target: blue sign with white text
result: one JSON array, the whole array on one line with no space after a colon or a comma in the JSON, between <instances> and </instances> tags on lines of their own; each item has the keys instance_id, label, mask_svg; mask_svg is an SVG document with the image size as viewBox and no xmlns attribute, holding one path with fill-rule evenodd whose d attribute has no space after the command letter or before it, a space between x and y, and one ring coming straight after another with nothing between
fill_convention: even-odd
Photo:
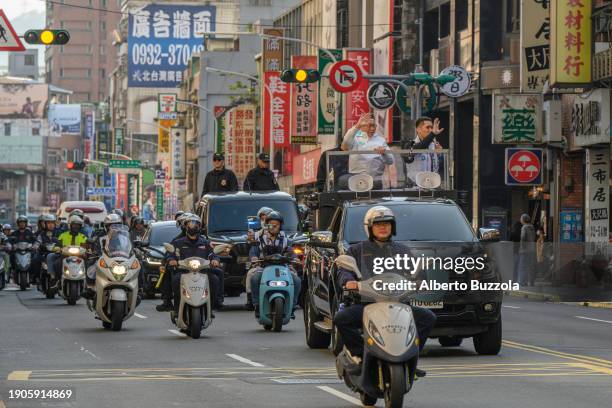
<instances>
[{"instance_id":1,"label":"blue sign with white text","mask_svg":"<svg viewBox=\"0 0 612 408\"><path fill-rule=\"evenodd\" d=\"M181 82L183 73L187 66L192 54L201 52L204 48L203 42L204 34L215 31L216 6L202 6L150 4L137 11L130 12L129 18L128 53L128 87L143 87L174 88Z\"/></svg>"}]
</instances>

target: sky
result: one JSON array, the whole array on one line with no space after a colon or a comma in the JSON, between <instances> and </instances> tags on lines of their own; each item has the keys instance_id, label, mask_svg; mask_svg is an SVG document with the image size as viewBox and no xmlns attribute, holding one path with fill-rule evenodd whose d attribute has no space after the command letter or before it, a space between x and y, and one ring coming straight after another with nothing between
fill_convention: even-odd
<instances>
[{"instance_id":1,"label":"sky","mask_svg":"<svg viewBox=\"0 0 612 408\"><path fill-rule=\"evenodd\" d=\"M2 9L13 26L18 35L22 35L27 29L44 28L45 22L45 2L40 0L0 0L0 9ZM0 52L0 74L5 73L8 66L8 53L4 52ZM44 66L44 46L35 47L39 49L39 64ZM28 49L35 46L24 44Z\"/></svg>"},{"instance_id":2,"label":"sky","mask_svg":"<svg viewBox=\"0 0 612 408\"><path fill-rule=\"evenodd\" d=\"M29 11L34 11L45 12L45 2L40 0L2 0L0 3L0 8L3 9L9 20L16 17Z\"/></svg>"}]
</instances>

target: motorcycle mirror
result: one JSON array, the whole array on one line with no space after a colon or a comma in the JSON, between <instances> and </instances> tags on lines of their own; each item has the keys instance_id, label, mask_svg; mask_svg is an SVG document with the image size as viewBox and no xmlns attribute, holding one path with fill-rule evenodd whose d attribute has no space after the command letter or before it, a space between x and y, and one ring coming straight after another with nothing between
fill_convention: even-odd
<instances>
[{"instance_id":1,"label":"motorcycle mirror","mask_svg":"<svg viewBox=\"0 0 612 408\"><path fill-rule=\"evenodd\" d=\"M222 244L215 246L213 252L214 250L215 255L220 255L223 253L232 249L232 245L228 244Z\"/></svg>"},{"instance_id":2,"label":"motorcycle mirror","mask_svg":"<svg viewBox=\"0 0 612 408\"><path fill-rule=\"evenodd\" d=\"M165 250L170 253L174 253L175 252L175 248L172 244L168 243L165 243L164 246Z\"/></svg>"},{"instance_id":3,"label":"motorcycle mirror","mask_svg":"<svg viewBox=\"0 0 612 408\"><path fill-rule=\"evenodd\" d=\"M353 271L360 280L362 275L357 265L355 258L349 255L339 255L336 259L336 263L338 267L348 270Z\"/></svg>"}]
</instances>

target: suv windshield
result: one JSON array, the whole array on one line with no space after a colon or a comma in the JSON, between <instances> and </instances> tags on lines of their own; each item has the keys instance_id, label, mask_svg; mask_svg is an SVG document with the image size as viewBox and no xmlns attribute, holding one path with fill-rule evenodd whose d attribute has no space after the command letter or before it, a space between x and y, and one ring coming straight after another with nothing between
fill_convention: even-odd
<instances>
[{"instance_id":1,"label":"suv windshield","mask_svg":"<svg viewBox=\"0 0 612 408\"><path fill-rule=\"evenodd\" d=\"M266 206L280 212L284 219L283 230L290 233L297 232L299 220L295 203L290 200L280 200L276 201L268 200L263 201L247 200L239 200L230 202L226 201L211 202L208 212L208 233L226 233L233 232L246 233L248 229L248 216L255 216L261 207Z\"/></svg>"},{"instance_id":2,"label":"suv windshield","mask_svg":"<svg viewBox=\"0 0 612 408\"><path fill-rule=\"evenodd\" d=\"M415 204L403 203L401 204L383 204L392 210L396 218L397 234L393 239L397 241L448 241L471 242L475 241L475 237L461 210L454 205L442 204ZM370 207L360 206L347 209L344 231L344 239L351 243L367 240L363 222L365 214Z\"/></svg>"},{"instance_id":3,"label":"suv windshield","mask_svg":"<svg viewBox=\"0 0 612 408\"><path fill-rule=\"evenodd\" d=\"M156 225L150 226L150 231L148 239L151 246L160 246L167 242L171 242L173 238L180 234L180 230L175 223L164 225L154 226Z\"/></svg>"}]
</instances>

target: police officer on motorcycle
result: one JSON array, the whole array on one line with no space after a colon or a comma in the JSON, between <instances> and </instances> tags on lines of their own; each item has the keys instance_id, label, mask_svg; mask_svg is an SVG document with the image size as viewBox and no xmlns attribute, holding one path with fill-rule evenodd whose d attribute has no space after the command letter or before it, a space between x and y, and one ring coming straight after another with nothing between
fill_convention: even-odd
<instances>
[{"instance_id":1,"label":"police officer on motorcycle","mask_svg":"<svg viewBox=\"0 0 612 408\"><path fill-rule=\"evenodd\" d=\"M88 239L81 231L83 224L83 219L77 215L74 215L69 218L69 230L61 233L57 239L60 247L71 246L80 246L84 247L87 245ZM47 266L49 274L53 276L58 276L55 271L61 270L61 265L62 257L60 253L49 254L47 258Z\"/></svg>"},{"instance_id":2,"label":"police officer on motorcycle","mask_svg":"<svg viewBox=\"0 0 612 408\"><path fill-rule=\"evenodd\" d=\"M37 240L40 250L40 257L41 261L46 260L48 266L53 262L49 262L49 256L53 254L53 252L48 252L46 248L48 244L59 245L59 232L56 228L56 216L52 214L47 214L42 216L43 228L42 233L38 235Z\"/></svg>"},{"instance_id":3,"label":"police officer on motorcycle","mask_svg":"<svg viewBox=\"0 0 612 408\"><path fill-rule=\"evenodd\" d=\"M142 240L146 230L145 222L143 218L141 217L135 217L132 221L132 226L130 232L130 238L133 242L134 241Z\"/></svg>"},{"instance_id":4,"label":"police officer on motorcycle","mask_svg":"<svg viewBox=\"0 0 612 408\"><path fill-rule=\"evenodd\" d=\"M16 219L17 228L11 235L9 238L12 244L23 242L34 244L36 243L36 237L35 235L28 226L28 219L25 215L21 215ZM14 251L11 255L11 265L15 266L15 262ZM35 273L31 273L32 277L34 277ZM35 257L35 253L33 253L33 260Z\"/></svg>"},{"instance_id":5,"label":"police officer on motorcycle","mask_svg":"<svg viewBox=\"0 0 612 408\"><path fill-rule=\"evenodd\" d=\"M355 259L364 279L368 280L374 258L394 256L396 254L410 254L409 248L392 240L392 235L396 235L396 222L394 214L387 206L375 206L368 210L364 218L364 226L369 240L350 246L346 253ZM337 312L333 320L346 347L352 355L359 357L363 355L363 339L360 333L362 323L364 306L360 304L353 304ZM411 306L420 342L419 347L422 351L427 340L428 336L436 321L436 316L431 310L421 307ZM350 281L358 280L354 272L340 268L338 272L338 282L342 288ZM425 371L417 369L416 374L420 377L425 376Z\"/></svg>"},{"instance_id":6,"label":"police officer on motorcycle","mask_svg":"<svg viewBox=\"0 0 612 408\"><path fill-rule=\"evenodd\" d=\"M214 254L213 249L210 244L201 234L201 219L193 214L185 223L186 236L178 239L174 243L175 252L167 254L166 267L172 274L172 289L174 301L173 318L178 314L178 310L180 303L180 285L181 275L180 270L177 269L178 261L192 257L197 257L210 260L210 264L211 268L207 271L211 289L211 296L214 309L218 309L222 302L223 294L221 291L221 284L218 277L220 271L222 276L223 272L218 269L220 264L219 257Z\"/></svg>"},{"instance_id":7,"label":"police officer on motorcycle","mask_svg":"<svg viewBox=\"0 0 612 408\"><path fill-rule=\"evenodd\" d=\"M94 292L93 287L95 286L96 272L96 267L95 260L102 255L102 246L101 239L106 236L113 225L122 225L122 220L117 214L111 213L106 216L103 222L105 228L96 232L90 240L91 244L91 251L93 255L88 260L87 264L88 266L86 276L86 285L87 287L84 291L83 297L89 299L93 297Z\"/></svg>"},{"instance_id":8,"label":"police officer on motorcycle","mask_svg":"<svg viewBox=\"0 0 612 408\"><path fill-rule=\"evenodd\" d=\"M258 244L251 247L249 255L252 261L257 261L259 258L276 254L288 254L292 259L294 256L292 249L292 242L288 238L282 229L283 221L282 215L276 211L271 211L266 218L266 225L267 233L259 234ZM255 310L256 317L259 318L259 287L263 272L263 267L257 267L252 274L251 281L251 286L252 300ZM294 311L299 297L301 286L301 280L291 266L290 268L294 286L294 300L293 309ZM292 318L294 318L294 314L292 310Z\"/></svg>"}]
</instances>

